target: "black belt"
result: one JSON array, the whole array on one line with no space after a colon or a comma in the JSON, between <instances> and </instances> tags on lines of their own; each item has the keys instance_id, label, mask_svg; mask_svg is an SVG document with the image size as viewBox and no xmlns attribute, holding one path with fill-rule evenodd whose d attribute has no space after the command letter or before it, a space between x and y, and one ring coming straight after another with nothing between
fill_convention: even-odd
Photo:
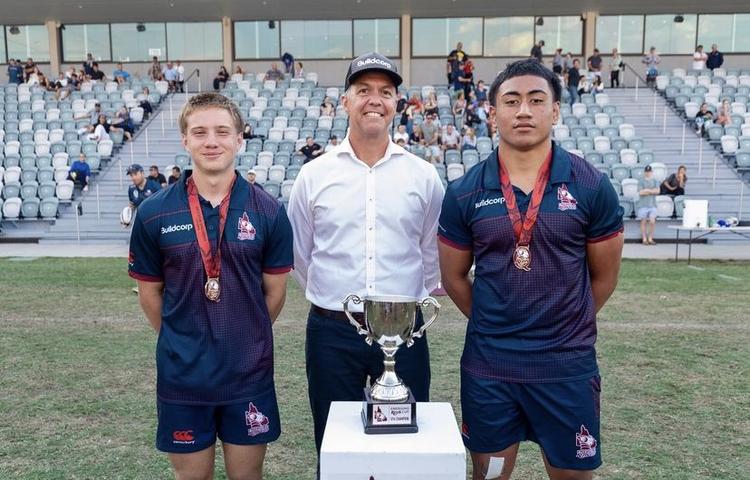
<instances>
[{"instance_id":1,"label":"black belt","mask_svg":"<svg viewBox=\"0 0 750 480\"><path fill-rule=\"evenodd\" d=\"M349 319L343 311L339 311L329 310L318 306L313 304L310 309L316 314L330 319L335 320L343 321L348 323ZM365 325L364 317L364 313L360 312L349 312L355 320L363 326Z\"/></svg>"}]
</instances>

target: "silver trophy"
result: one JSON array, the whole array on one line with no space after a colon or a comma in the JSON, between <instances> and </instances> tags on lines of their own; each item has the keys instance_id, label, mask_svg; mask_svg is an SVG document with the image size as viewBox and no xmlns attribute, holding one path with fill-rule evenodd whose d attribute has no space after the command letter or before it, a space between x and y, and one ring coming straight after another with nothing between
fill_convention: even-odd
<instances>
[{"instance_id":1,"label":"silver trophy","mask_svg":"<svg viewBox=\"0 0 750 480\"><path fill-rule=\"evenodd\" d=\"M363 299L352 293L343 302L344 311L350 322L369 345L376 343L380 346L384 356L384 373L365 392L365 402L363 406L363 418L366 433L399 433L416 432L416 404L410 390L397 375L395 371L395 356L400 346L406 343L407 348L413 345L415 340L422 337L424 333L437 319L440 308L439 304L432 296L421 299L405 296L370 296ZM430 306L434 308L433 315L415 332L417 308ZM364 304L364 326L356 321L349 310L349 302Z\"/></svg>"}]
</instances>

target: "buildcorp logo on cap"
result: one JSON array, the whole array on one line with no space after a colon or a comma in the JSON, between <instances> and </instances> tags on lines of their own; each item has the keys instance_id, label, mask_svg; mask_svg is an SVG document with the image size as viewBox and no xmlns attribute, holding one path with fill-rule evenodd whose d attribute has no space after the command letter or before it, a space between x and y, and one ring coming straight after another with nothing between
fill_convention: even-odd
<instances>
[{"instance_id":1,"label":"buildcorp logo on cap","mask_svg":"<svg viewBox=\"0 0 750 480\"><path fill-rule=\"evenodd\" d=\"M345 89L348 89L351 84L355 80L357 76L369 71L380 71L385 73L390 77L393 82L394 86L398 87L402 83L402 79L398 72L395 64L388 58L376 52L369 52L354 59L350 64L345 81Z\"/></svg>"},{"instance_id":2,"label":"buildcorp logo on cap","mask_svg":"<svg viewBox=\"0 0 750 480\"><path fill-rule=\"evenodd\" d=\"M376 57L371 57L373 58L368 58L363 60L359 60L356 65L358 67L362 67L375 64L383 66L389 69L392 69L392 65L389 63L381 59Z\"/></svg>"}]
</instances>

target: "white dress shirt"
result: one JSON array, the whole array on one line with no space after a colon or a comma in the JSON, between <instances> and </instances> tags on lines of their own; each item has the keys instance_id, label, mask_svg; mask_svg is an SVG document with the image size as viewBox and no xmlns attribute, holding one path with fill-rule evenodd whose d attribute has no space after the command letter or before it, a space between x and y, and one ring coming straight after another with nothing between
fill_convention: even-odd
<instances>
[{"instance_id":1,"label":"white dress shirt","mask_svg":"<svg viewBox=\"0 0 750 480\"><path fill-rule=\"evenodd\" d=\"M391 142L384 156L371 168L355 156L347 136L337 148L304 165L294 183L289 201L288 212L294 234L294 276L304 290L309 301L322 308L343 311L342 300L353 292L361 297L371 295L401 295L422 298L438 285L439 279L436 233L444 189L436 169L430 164ZM362 311L362 305L351 305L351 311Z\"/></svg>"}]
</instances>

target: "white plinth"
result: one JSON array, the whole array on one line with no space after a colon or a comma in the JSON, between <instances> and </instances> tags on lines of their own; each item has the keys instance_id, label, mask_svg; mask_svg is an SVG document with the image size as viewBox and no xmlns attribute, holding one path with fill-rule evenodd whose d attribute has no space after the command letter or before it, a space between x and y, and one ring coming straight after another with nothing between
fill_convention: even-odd
<instances>
[{"instance_id":1,"label":"white plinth","mask_svg":"<svg viewBox=\"0 0 750 480\"><path fill-rule=\"evenodd\" d=\"M418 433L369 435L364 433L361 417L362 402L332 402L320 453L321 480L350 480L354 479L371 480L466 480L466 462L465 451L452 407L449 403L417 403Z\"/></svg>"}]
</instances>

